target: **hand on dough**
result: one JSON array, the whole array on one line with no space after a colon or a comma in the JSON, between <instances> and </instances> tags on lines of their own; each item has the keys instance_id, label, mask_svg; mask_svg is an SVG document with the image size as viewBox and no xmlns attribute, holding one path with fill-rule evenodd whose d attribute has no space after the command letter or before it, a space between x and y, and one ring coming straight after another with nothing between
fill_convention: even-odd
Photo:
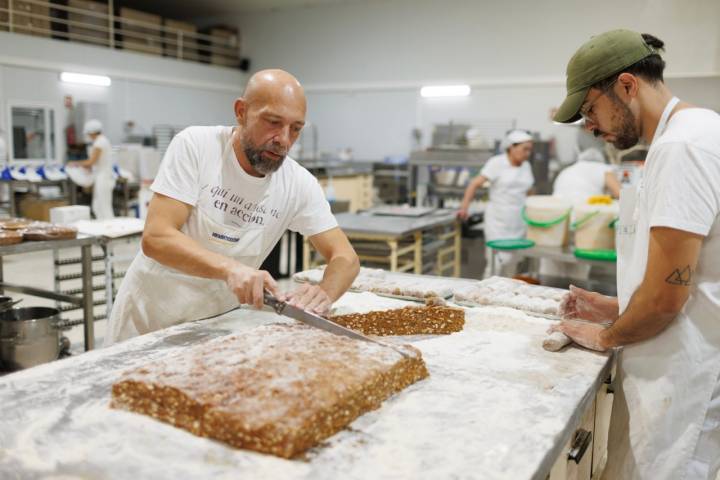
<instances>
[{"instance_id":1,"label":"hand on dough","mask_svg":"<svg viewBox=\"0 0 720 480\"><path fill-rule=\"evenodd\" d=\"M605 296L595 292L590 292L572 285L570 285L570 294L567 294L560 304L559 311L560 316L564 319L580 319L595 323L604 323L611 324L618 318L618 312L617 299Z\"/></svg>"},{"instance_id":2,"label":"hand on dough","mask_svg":"<svg viewBox=\"0 0 720 480\"><path fill-rule=\"evenodd\" d=\"M604 351L608 349L603 344L600 333L606 329L606 325L576 321L564 321L552 326L549 331L550 333L555 332L562 332L576 343L586 348L597 351Z\"/></svg>"}]
</instances>

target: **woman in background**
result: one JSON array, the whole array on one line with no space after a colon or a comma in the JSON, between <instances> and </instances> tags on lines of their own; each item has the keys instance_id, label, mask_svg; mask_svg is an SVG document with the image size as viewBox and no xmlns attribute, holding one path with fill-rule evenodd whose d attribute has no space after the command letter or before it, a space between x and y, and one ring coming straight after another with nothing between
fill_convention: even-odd
<instances>
[{"instance_id":1,"label":"woman in background","mask_svg":"<svg viewBox=\"0 0 720 480\"><path fill-rule=\"evenodd\" d=\"M114 218L114 214L112 202L112 197L115 184L115 180L112 169L111 156L111 144L107 137L102 134L102 125L100 121L95 119L86 121L84 128L84 134L92 143L88 158L74 163L76 165L92 169L93 181L92 211L96 219L101 220Z\"/></svg>"},{"instance_id":2,"label":"woman in background","mask_svg":"<svg viewBox=\"0 0 720 480\"><path fill-rule=\"evenodd\" d=\"M489 159L480 172L467 186L461 206L457 216L464 221L468 216L468 209L477 189L489 182L489 199L484 216L484 224L485 242L496 240L524 238L526 233L526 225L522 218L522 211L528 194L534 183L534 177L528 161L533 147L532 136L525 131L513 130L507 134L501 143L501 153ZM517 263L516 257L510 252L495 252L495 271L504 276L514 276ZM491 249L486 246L486 256L487 262L484 276L488 277L491 270Z\"/></svg>"}]
</instances>

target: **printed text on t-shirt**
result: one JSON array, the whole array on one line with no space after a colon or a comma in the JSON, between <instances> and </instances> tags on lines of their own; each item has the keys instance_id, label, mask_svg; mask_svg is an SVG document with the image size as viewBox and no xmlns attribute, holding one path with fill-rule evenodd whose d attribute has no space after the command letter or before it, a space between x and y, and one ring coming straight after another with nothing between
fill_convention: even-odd
<instances>
[{"instance_id":1,"label":"printed text on t-shirt","mask_svg":"<svg viewBox=\"0 0 720 480\"><path fill-rule=\"evenodd\" d=\"M278 209L267 209L265 205L247 199L240 195L220 186L216 185L210 189L213 207L223 212L228 213L238 219L243 223L261 225L266 225L266 220L268 215L276 219L280 219L281 213Z\"/></svg>"}]
</instances>

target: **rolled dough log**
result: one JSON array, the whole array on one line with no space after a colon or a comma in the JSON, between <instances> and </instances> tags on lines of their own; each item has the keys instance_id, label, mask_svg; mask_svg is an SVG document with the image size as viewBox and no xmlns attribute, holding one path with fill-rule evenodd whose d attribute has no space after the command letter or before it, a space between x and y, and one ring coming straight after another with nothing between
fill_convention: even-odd
<instances>
[{"instance_id":1,"label":"rolled dough log","mask_svg":"<svg viewBox=\"0 0 720 480\"><path fill-rule=\"evenodd\" d=\"M560 350L564 347L573 342L568 336L561 332L556 331L550 334L544 339L543 344L543 348L548 351L555 352Z\"/></svg>"}]
</instances>

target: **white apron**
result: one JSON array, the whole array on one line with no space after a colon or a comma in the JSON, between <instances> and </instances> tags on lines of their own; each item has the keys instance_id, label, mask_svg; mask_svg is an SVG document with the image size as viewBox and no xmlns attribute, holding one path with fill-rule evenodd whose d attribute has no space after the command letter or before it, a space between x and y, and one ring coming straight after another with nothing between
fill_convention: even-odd
<instances>
[{"instance_id":1,"label":"white apron","mask_svg":"<svg viewBox=\"0 0 720 480\"><path fill-rule=\"evenodd\" d=\"M227 311L238 305L238 300L223 281L191 276L165 266L148 257L141 251L132 262L123 281L114 304L105 341L105 346L135 336L185 322L210 317ZM255 269L260 268L263 227L254 224L241 228L224 225L214 220L196 206L181 230L206 249L234 259L247 266ZM235 160L230 141L223 150L223 162Z\"/></svg>"},{"instance_id":2,"label":"white apron","mask_svg":"<svg viewBox=\"0 0 720 480\"><path fill-rule=\"evenodd\" d=\"M104 172L95 178L93 186L92 201L92 210L97 220L105 220L114 218L113 201L113 193L116 182L112 175Z\"/></svg>"},{"instance_id":3,"label":"white apron","mask_svg":"<svg viewBox=\"0 0 720 480\"><path fill-rule=\"evenodd\" d=\"M525 201L511 204L493 199L492 189L510 191L517 197L525 197L527 192L532 186L532 182L527 182L523 177L523 169L519 167L504 169L491 187L490 200L487 205L484 215L484 231L485 241L504 239L517 239L525 237L527 228L525 223L522 219L522 209ZM495 272L510 276L514 273L512 267L516 262L516 257L512 252L502 251L495 251L495 258L496 263ZM490 276L490 263L492 254L490 249L486 246L486 253L487 265L484 276ZM502 269L504 265L511 267Z\"/></svg>"},{"instance_id":4,"label":"white apron","mask_svg":"<svg viewBox=\"0 0 720 480\"><path fill-rule=\"evenodd\" d=\"M700 434L720 372L720 319L715 318L710 300L693 284L690 297L681 312L668 328L653 338L624 348L622 354L623 386L629 413L629 432L631 452L627 457L623 478L680 480L700 478L691 466ZM618 273L618 298L621 313L625 311L636 288L640 285L646 269L650 234L648 209L644 193L645 183L642 179L636 187L626 187L621 191L619 220L617 227ZM675 97L666 107L656 130L653 143L664 131L670 113L679 100Z\"/></svg>"}]
</instances>

